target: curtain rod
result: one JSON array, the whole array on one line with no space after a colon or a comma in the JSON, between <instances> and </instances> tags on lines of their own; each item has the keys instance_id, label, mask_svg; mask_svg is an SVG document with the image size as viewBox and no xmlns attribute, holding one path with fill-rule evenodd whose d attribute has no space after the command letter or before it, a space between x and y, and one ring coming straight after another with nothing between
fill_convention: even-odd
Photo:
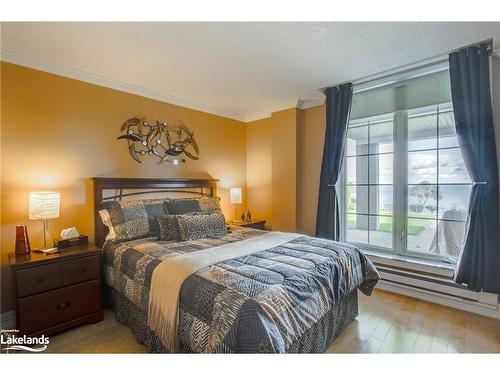
<instances>
[{"instance_id":1,"label":"curtain rod","mask_svg":"<svg viewBox=\"0 0 500 375\"><path fill-rule=\"evenodd\" d=\"M357 90L357 92L365 90L367 85L373 88L378 85L373 85L373 82L380 81L380 85L385 85L389 83L385 81L388 77L393 77L396 75L408 74L409 73L427 68L436 65L442 64L448 61L448 55L441 55L432 58L423 60L381 72L376 74L352 81L355 93Z\"/></svg>"},{"instance_id":2,"label":"curtain rod","mask_svg":"<svg viewBox=\"0 0 500 375\"><path fill-rule=\"evenodd\" d=\"M461 49L479 45L482 44L490 44L491 54L500 57L500 48L493 50L493 38L484 40L452 50L447 53L436 56L409 64L387 70L351 81L345 81L332 86L336 86L350 82L353 84L354 92L362 91L366 88L364 86L379 80L382 81L387 78L396 74L405 74L431 66L446 62L448 61L450 53L455 52ZM319 90L324 94L327 87L325 87ZM370 85L370 89L374 86ZM386 83L381 82L381 85Z\"/></svg>"}]
</instances>

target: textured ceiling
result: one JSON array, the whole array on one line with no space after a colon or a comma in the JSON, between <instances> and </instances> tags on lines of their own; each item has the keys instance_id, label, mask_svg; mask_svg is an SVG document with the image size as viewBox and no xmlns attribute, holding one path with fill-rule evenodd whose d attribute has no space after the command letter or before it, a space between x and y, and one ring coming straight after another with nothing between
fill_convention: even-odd
<instances>
[{"instance_id":1,"label":"textured ceiling","mask_svg":"<svg viewBox=\"0 0 500 375\"><path fill-rule=\"evenodd\" d=\"M356 79L446 53L450 50L493 37L496 47L500 42L500 23L400 23L396 22L378 23L335 23L2 23L1 38L3 51L27 56L69 68L101 76L131 85L152 90L200 104L238 119L254 118L286 105L296 99L321 99L319 89L337 83Z\"/></svg>"}]
</instances>

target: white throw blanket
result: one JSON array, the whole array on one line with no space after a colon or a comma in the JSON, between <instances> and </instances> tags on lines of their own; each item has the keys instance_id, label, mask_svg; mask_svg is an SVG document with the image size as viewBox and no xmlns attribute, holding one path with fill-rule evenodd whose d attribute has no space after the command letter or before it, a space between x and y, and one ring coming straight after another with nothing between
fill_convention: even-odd
<instances>
[{"instance_id":1,"label":"white throw blanket","mask_svg":"<svg viewBox=\"0 0 500 375\"><path fill-rule=\"evenodd\" d=\"M171 352L178 352L177 332L180 292L183 282L191 275L204 268L226 260L235 259L282 245L302 235L294 233L269 232L256 237L203 250L179 255L164 260L154 270L152 276L149 299L148 325L159 337L167 350Z\"/></svg>"}]
</instances>

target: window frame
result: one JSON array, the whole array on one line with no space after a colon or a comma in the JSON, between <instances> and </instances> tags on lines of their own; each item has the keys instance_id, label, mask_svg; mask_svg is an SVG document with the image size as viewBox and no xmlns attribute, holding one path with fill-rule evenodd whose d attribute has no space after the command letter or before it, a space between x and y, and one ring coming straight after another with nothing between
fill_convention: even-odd
<instances>
[{"instance_id":1,"label":"window frame","mask_svg":"<svg viewBox=\"0 0 500 375\"><path fill-rule=\"evenodd\" d=\"M392 249L365 243L348 242L360 248L377 253L387 254L400 257L428 260L441 263L455 264L457 259L447 256L408 250L408 238L407 234L408 220L411 215L408 211L408 196L409 186L408 182L409 155L412 151L408 150L409 133L408 128L408 110L401 110L392 113L393 119L393 185L393 207L392 218L393 222L392 235ZM436 110L418 116L424 116L436 113L436 138L437 142L435 148L428 148L436 152L436 182L431 184L437 187L446 186L473 185L472 181L468 183L439 183L439 159L440 151L458 147L439 147L440 132L440 115L454 110L449 103L435 103ZM347 189L347 147L341 172L336 188L339 193L340 233L340 240L346 243L347 223L346 193ZM439 199L437 200L436 218L428 218L436 223L436 231L441 220L439 214ZM371 126L368 118L353 120L361 123L366 122ZM370 207L368 207L366 216L370 217ZM368 148L371 143L368 130ZM369 117L386 117L390 114ZM368 179L368 195L370 191L370 183ZM439 110L444 106L444 110Z\"/></svg>"}]
</instances>

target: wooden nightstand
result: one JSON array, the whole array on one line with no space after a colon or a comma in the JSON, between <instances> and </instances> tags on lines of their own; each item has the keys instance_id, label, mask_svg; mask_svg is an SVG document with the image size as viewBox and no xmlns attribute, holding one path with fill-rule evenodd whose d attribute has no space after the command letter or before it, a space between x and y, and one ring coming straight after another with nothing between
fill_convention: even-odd
<instances>
[{"instance_id":1,"label":"wooden nightstand","mask_svg":"<svg viewBox=\"0 0 500 375\"><path fill-rule=\"evenodd\" d=\"M253 221L248 221L244 222L240 221L241 222L229 222L230 225L234 225L237 226L250 228L262 230L265 230L265 226L266 220L251 220Z\"/></svg>"},{"instance_id":2,"label":"wooden nightstand","mask_svg":"<svg viewBox=\"0 0 500 375\"><path fill-rule=\"evenodd\" d=\"M96 323L103 320L103 312L101 306L101 271L100 260L101 250L96 246L88 244L74 246L63 249L58 253L47 255L35 252L25 256L17 256L9 253L9 262L14 274L17 307L16 311L17 327L21 334L33 336L44 335L51 335L85 323Z\"/></svg>"}]
</instances>

